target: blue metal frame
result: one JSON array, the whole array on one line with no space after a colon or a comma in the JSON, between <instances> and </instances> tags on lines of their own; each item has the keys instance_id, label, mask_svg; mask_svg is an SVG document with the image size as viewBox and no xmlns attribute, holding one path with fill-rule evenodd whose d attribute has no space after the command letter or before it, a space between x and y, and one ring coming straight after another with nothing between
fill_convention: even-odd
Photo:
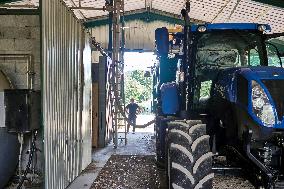
<instances>
[{"instance_id":1,"label":"blue metal frame","mask_svg":"<svg viewBox=\"0 0 284 189\"><path fill-rule=\"evenodd\" d=\"M263 122L255 115L253 111L252 100L252 82L253 80L257 82L262 88L266 94L268 98L271 105L272 105L275 119L275 124L272 128L279 128L283 129L284 127L284 120L282 120L282 122L278 119L276 107L272 97L268 90L261 80L266 79L273 80L277 80L284 79L284 70L283 68L273 67L257 67L249 69L250 68L248 68L242 72L244 77L248 80L248 86L249 84L248 91L248 97L249 101L248 105L247 110L250 116L260 125L264 126ZM273 73L277 72L277 76L273 76ZM265 69L260 69L263 68Z\"/></svg>"},{"instance_id":2,"label":"blue metal frame","mask_svg":"<svg viewBox=\"0 0 284 189\"><path fill-rule=\"evenodd\" d=\"M205 26L206 27L206 31L219 30L258 30L258 28L261 24L262 25L266 26L266 31L271 31L271 29L270 25L266 24L247 23L246 23L218 23L214 24L208 24L192 25L191 27L191 31L194 32L198 32L198 28L201 26Z\"/></svg>"}]
</instances>

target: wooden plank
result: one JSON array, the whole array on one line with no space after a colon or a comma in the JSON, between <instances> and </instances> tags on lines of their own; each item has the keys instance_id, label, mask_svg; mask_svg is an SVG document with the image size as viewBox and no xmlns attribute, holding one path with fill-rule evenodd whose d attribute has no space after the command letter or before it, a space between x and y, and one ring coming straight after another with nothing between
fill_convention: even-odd
<instances>
[{"instance_id":1,"label":"wooden plank","mask_svg":"<svg viewBox=\"0 0 284 189\"><path fill-rule=\"evenodd\" d=\"M99 90L98 83L93 83L92 86L92 120L92 134L93 132L92 139L92 145L95 149L96 148L98 147L99 135L99 97Z\"/></svg>"}]
</instances>

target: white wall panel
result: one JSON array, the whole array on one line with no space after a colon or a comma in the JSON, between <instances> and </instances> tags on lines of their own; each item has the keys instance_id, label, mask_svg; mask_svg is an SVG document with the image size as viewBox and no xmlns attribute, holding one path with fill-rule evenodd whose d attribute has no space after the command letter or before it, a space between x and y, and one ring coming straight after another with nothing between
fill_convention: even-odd
<instances>
[{"instance_id":1,"label":"white wall panel","mask_svg":"<svg viewBox=\"0 0 284 189\"><path fill-rule=\"evenodd\" d=\"M126 22L125 27L126 25L125 33L126 45L126 49L137 49L150 50L154 50L155 46L155 29L162 27L174 27L174 24L170 24L162 21L146 22L139 20L134 20L132 21ZM103 25L105 26L96 27L92 29L92 36L96 38L97 41L101 43L102 47L103 46L106 50L108 46L108 41L109 29L108 25Z\"/></svg>"}]
</instances>

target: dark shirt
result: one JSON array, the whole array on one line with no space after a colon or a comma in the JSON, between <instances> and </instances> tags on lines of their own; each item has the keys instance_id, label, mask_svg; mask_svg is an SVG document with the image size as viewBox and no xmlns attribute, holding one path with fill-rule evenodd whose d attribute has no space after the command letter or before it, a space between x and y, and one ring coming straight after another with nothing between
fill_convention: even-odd
<instances>
[{"instance_id":1,"label":"dark shirt","mask_svg":"<svg viewBox=\"0 0 284 189\"><path fill-rule=\"evenodd\" d=\"M132 104L132 103L128 104L126 107L129 111L129 117L136 117L136 112L139 106L135 103Z\"/></svg>"}]
</instances>

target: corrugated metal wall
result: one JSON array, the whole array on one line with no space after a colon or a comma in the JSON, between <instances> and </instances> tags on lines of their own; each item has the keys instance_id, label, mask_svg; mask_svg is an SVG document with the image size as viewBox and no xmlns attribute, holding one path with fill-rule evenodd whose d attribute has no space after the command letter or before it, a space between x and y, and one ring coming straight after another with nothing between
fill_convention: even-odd
<instances>
[{"instance_id":1,"label":"corrugated metal wall","mask_svg":"<svg viewBox=\"0 0 284 189\"><path fill-rule=\"evenodd\" d=\"M159 21L150 22L146 22L139 20L135 20L127 22L126 22L125 26L126 26L125 32L126 42L126 49L138 49L149 50L153 51L155 47L155 30L156 28L165 27L174 27L174 24L171 24L167 22ZM92 29L92 36L96 38L96 42L97 40L101 44L103 48L107 49L108 45L109 25L106 25L102 26L96 27Z\"/></svg>"},{"instance_id":2,"label":"corrugated metal wall","mask_svg":"<svg viewBox=\"0 0 284 189\"><path fill-rule=\"evenodd\" d=\"M91 98L92 92L91 94L92 86L91 65L92 53L90 45L90 34L87 34L82 37L85 37L84 42L84 48L85 46L83 53L83 68L84 66L83 77L84 84L83 91L83 102L82 121L83 119L82 126L82 141L83 145L82 162L82 169L84 169L89 165L91 161L92 149L92 128L91 126L92 122L91 109L92 109Z\"/></svg>"},{"instance_id":3,"label":"corrugated metal wall","mask_svg":"<svg viewBox=\"0 0 284 189\"><path fill-rule=\"evenodd\" d=\"M91 161L91 124L90 120L91 86L91 51L87 34L79 22L61 0L44 0L42 3L42 39L43 65L42 69L43 73L42 83L43 105L44 142L45 164L45 189L60 189L66 188Z\"/></svg>"}]
</instances>

